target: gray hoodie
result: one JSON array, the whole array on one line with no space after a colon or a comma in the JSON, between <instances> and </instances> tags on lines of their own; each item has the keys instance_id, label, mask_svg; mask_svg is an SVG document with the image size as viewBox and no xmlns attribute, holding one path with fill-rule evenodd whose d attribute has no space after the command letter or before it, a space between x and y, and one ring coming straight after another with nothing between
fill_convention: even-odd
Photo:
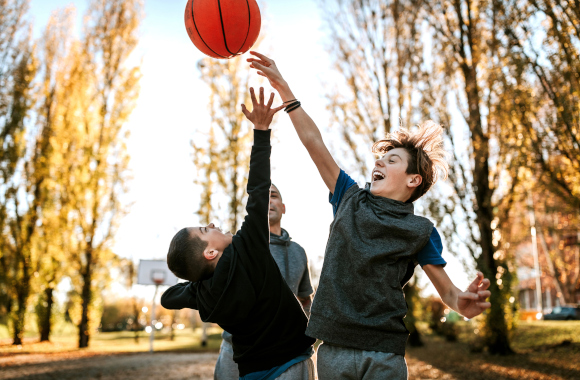
<instances>
[{"instance_id":1,"label":"gray hoodie","mask_svg":"<svg viewBox=\"0 0 580 380\"><path fill-rule=\"evenodd\" d=\"M270 251L280 270L280 271L286 282L294 294L299 297L307 297L313 293L313 289L311 285L307 256L303 248L298 244L292 241L287 231L283 229L281 237L270 232Z\"/></svg>"},{"instance_id":2,"label":"gray hoodie","mask_svg":"<svg viewBox=\"0 0 580 380\"><path fill-rule=\"evenodd\" d=\"M312 307L306 334L331 344L363 350L384 352L404 355L408 332L403 322L407 309L402 287L409 278L409 268L413 269L417 254L428 242L434 225L428 219L414 215L413 203L406 203L374 195L367 189L352 186L344 194L331 227L318 289Z\"/></svg>"}]
</instances>

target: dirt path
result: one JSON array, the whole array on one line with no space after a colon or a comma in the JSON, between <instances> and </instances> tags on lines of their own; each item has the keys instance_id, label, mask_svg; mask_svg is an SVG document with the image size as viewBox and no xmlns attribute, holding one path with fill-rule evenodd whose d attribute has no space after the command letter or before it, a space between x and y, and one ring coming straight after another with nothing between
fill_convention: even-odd
<instances>
[{"instance_id":1,"label":"dirt path","mask_svg":"<svg viewBox=\"0 0 580 380\"><path fill-rule=\"evenodd\" d=\"M212 380L214 366L218 355L214 353L159 353L151 354L143 353L110 355L76 352L53 354L37 354L15 355L0 357L0 379L27 379L46 380L50 379L67 380L77 379L138 380L152 379L173 380L183 379L194 380ZM407 358L409 369L409 378L413 380L434 379L456 380L456 378L431 366L424 362L413 358Z\"/></svg>"},{"instance_id":2,"label":"dirt path","mask_svg":"<svg viewBox=\"0 0 580 380\"><path fill-rule=\"evenodd\" d=\"M111 355L101 355L77 353L68 353L66 354L35 354L0 357L0 379L31 379L46 380L50 379L67 380L77 379L138 380L154 379L171 380L213 380L213 369L218 355L214 353L158 353L150 354L146 353Z\"/></svg>"}]
</instances>

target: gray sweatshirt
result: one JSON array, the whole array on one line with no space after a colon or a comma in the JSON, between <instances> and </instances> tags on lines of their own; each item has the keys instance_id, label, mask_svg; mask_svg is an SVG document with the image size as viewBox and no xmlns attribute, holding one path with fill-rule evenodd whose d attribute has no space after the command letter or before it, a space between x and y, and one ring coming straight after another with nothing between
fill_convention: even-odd
<instances>
[{"instance_id":1,"label":"gray sweatshirt","mask_svg":"<svg viewBox=\"0 0 580 380\"><path fill-rule=\"evenodd\" d=\"M313 289L311 285L307 256L303 248L298 244L292 241L287 231L283 229L281 237L270 232L270 251L280 270L280 271L286 282L294 294L299 297L307 297L313 293Z\"/></svg>"},{"instance_id":2,"label":"gray sweatshirt","mask_svg":"<svg viewBox=\"0 0 580 380\"><path fill-rule=\"evenodd\" d=\"M413 204L372 195L369 190L352 186L344 194L331 227L318 289L311 310L311 314L306 334L331 344L364 350L385 352L404 355L408 332L403 322L407 307L402 288L418 252L427 244L434 225L426 218L415 216Z\"/></svg>"}]
</instances>

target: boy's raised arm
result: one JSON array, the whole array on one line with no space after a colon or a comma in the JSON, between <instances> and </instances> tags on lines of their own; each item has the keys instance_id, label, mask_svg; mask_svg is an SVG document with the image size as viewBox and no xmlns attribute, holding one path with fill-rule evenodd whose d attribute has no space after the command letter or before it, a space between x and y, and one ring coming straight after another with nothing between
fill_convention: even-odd
<instances>
[{"instance_id":1,"label":"boy's raised arm","mask_svg":"<svg viewBox=\"0 0 580 380\"><path fill-rule=\"evenodd\" d=\"M254 142L251 153L249 174L247 187L248 197L246 208L247 214L240 230L245 238L252 241L254 247L265 247L269 252L269 227L268 222L270 182L270 156L271 150L269 126L275 113L284 107L271 108L274 94L270 96L268 103L264 105L264 89L260 87L259 103L256 99L253 87L250 90L253 106L252 112L247 111L246 106L242 104L242 110L245 115L254 125Z\"/></svg>"},{"instance_id":2,"label":"boy's raised arm","mask_svg":"<svg viewBox=\"0 0 580 380\"><path fill-rule=\"evenodd\" d=\"M289 115L294 126L301 141L307 150L318 170L323 180L331 193L334 193L335 186L340 173L340 169L334 160L323 141L320 131L314 122L301 106L289 113ZM294 100L295 98L287 83L282 77L273 60L257 52L252 51L249 53L257 57L247 59L251 63L250 67L256 69L258 74L267 78L272 86L280 95L283 101L286 102Z\"/></svg>"}]
</instances>

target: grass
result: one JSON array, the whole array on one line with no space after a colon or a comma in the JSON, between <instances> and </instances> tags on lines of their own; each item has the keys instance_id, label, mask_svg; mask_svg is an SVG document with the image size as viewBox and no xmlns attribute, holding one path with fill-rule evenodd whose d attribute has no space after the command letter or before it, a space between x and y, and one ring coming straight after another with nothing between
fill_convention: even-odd
<instances>
[{"instance_id":1,"label":"grass","mask_svg":"<svg viewBox=\"0 0 580 380\"><path fill-rule=\"evenodd\" d=\"M580 345L580 321L535 321L533 322L524 322L519 324L513 335L512 340L513 348L517 351L524 352L542 350L551 347L564 344L568 341L574 345Z\"/></svg>"},{"instance_id":2,"label":"grass","mask_svg":"<svg viewBox=\"0 0 580 380\"><path fill-rule=\"evenodd\" d=\"M25 338L23 346L13 346L10 339L0 340L0 356L15 354L34 353L53 353L77 351L106 353L149 352L149 334L140 331L138 343L134 340L134 332L119 332L99 333L92 335L87 349L78 349L78 336L74 334L67 334L52 336L50 342L38 342L38 337L32 338ZM170 334L155 332L154 351L212 351L217 352L221 343L221 328L209 328L208 333L208 343L206 347L201 346L201 329L194 329L176 330L174 341L170 339Z\"/></svg>"},{"instance_id":3,"label":"grass","mask_svg":"<svg viewBox=\"0 0 580 380\"><path fill-rule=\"evenodd\" d=\"M473 328L469 323L457 323L460 331L458 342L447 342L443 337L432 335L423 335L425 346L417 348L409 348L407 354L409 365L413 364L436 369L458 379L483 380L520 379L556 380L571 379L580 379L580 321L537 321L533 322L520 322L511 339L511 346L516 354L507 356L496 356L485 353L472 353L469 334L474 335Z\"/></svg>"}]
</instances>

